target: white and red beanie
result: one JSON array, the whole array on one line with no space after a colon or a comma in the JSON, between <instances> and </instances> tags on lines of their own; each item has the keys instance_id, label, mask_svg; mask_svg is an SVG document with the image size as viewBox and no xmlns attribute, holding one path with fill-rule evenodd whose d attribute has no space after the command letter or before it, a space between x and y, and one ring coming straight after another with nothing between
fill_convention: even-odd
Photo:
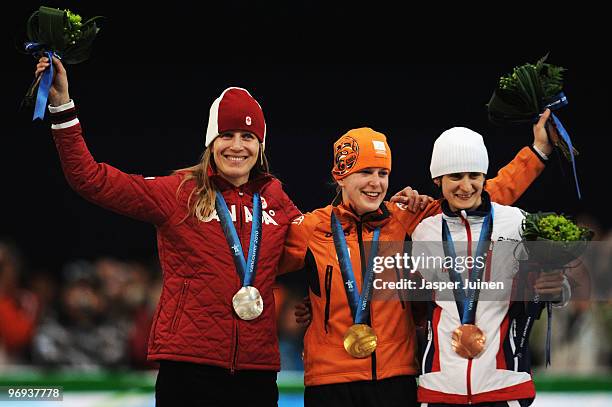
<instances>
[{"instance_id":1,"label":"white and red beanie","mask_svg":"<svg viewBox=\"0 0 612 407\"><path fill-rule=\"evenodd\" d=\"M229 87L223 91L221 95L211 105L207 130L206 135L205 146L208 147L218 135L231 130L236 130L247 131L253 133L261 143L263 148L265 145L266 125L262 109L258 102L252 97L248 91L242 88L234 87Z\"/></svg>"},{"instance_id":2,"label":"white and red beanie","mask_svg":"<svg viewBox=\"0 0 612 407\"><path fill-rule=\"evenodd\" d=\"M479 133L464 127L454 127L443 132L437 139L434 144L431 160L430 169L432 179L436 178L443 175L466 172L476 172L486 174L488 170L489 163L487 150L482 137Z\"/></svg>"}]
</instances>

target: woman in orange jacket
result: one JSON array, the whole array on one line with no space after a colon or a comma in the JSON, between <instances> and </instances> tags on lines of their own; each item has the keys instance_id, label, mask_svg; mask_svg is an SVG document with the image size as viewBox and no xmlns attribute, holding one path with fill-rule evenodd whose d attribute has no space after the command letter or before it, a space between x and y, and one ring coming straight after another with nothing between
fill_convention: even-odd
<instances>
[{"instance_id":1,"label":"woman in orange jacket","mask_svg":"<svg viewBox=\"0 0 612 407\"><path fill-rule=\"evenodd\" d=\"M387 291L393 298L371 302L372 286L372 257L383 242L404 242L423 218L440 212L440 201L433 201L424 210L415 213L407 210L404 204L385 202L391 168L391 151L384 135L369 128L360 128L349 131L334 143L334 159L332 174L338 186L338 195L332 204L299 217L290 227L279 270L285 272L305 269L308 274L312 319L304 337L305 406L401 406L416 405L416 389L415 376L418 372L416 357L416 336L410 303L401 300L399 292ZM503 168L496 177L488 181L487 190L495 201L506 204L515 202L544 168L544 160L539 152L550 152L543 119L534 128L535 142L533 147L522 149L510 164ZM369 257L364 242L372 242Z\"/></svg>"}]
</instances>

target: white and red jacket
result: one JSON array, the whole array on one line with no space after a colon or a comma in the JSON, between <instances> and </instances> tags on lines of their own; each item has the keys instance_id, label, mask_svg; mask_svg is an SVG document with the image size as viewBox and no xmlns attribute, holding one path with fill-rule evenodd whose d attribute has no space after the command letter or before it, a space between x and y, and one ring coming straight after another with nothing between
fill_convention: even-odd
<instances>
[{"instance_id":1,"label":"white and red jacket","mask_svg":"<svg viewBox=\"0 0 612 407\"><path fill-rule=\"evenodd\" d=\"M64 172L70 186L89 201L121 214L150 223L156 226L159 257L163 273L163 287L152 325L148 347L148 359L182 361L218 366L230 369L280 370L273 289L279 260L290 222L301 214L284 192L279 181L268 174L261 175L238 187L232 185L214 173L211 178L226 200L246 257L250 241L253 193L259 192L262 200L262 238L256 277L253 285L261 292L265 308L261 316L251 321L238 319L232 307L232 297L242 286L218 218L214 216L205 223L188 214L187 198L195 186L194 180L188 180L178 194L177 190L185 174L179 173L162 177L145 177L124 173L109 165L96 162L86 146L73 102L59 107L50 107L53 135Z\"/></svg>"},{"instance_id":2,"label":"white and red jacket","mask_svg":"<svg viewBox=\"0 0 612 407\"><path fill-rule=\"evenodd\" d=\"M455 353L451 344L452 333L461 323L456 303L452 300L434 300L430 306L427 324L427 341L421 356L422 370L419 380L418 400L423 403L470 404L535 398L535 389L530 373L529 349L525 348L522 357L515 356L518 336L525 326L526 317L524 303L512 302L508 291L507 300L493 301L478 301L475 323L484 333L486 338L485 348L476 358L468 360ZM414 243L413 252L438 251L434 254L444 256L442 246L424 242L442 242L442 219L446 221L458 254L465 253L470 242L473 257L485 218L492 204L494 212L491 242L521 241L520 229L525 214L518 208L491 203L487 193L483 191L483 203L477 210L458 213L451 212L446 200L442 205L443 213L423 220L417 227L412 236ZM503 282L506 290L511 290L519 266L512 243L506 242L505 249L489 251L483 281Z\"/></svg>"}]
</instances>

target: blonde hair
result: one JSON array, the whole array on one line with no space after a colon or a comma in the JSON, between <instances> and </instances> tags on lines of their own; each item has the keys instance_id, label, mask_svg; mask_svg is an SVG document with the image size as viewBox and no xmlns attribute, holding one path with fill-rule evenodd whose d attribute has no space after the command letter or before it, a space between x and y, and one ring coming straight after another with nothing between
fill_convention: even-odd
<instances>
[{"instance_id":1,"label":"blonde hair","mask_svg":"<svg viewBox=\"0 0 612 407\"><path fill-rule=\"evenodd\" d=\"M194 216L199 220L204 222L209 220L215 210L216 194L217 189L207 172L209 167L215 168L214 158L212 154L210 146L204 151L200 163L193 166L173 171L173 174L183 173L183 178L177 189L177 198L185 184L191 180L195 180L195 186L190 192L187 201L187 206L188 212L181 222L185 221L189 216ZM251 174L258 174L269 173L269 166L267 158L260 142L259 147L259 152L260 158L251 170Z\"/></svg>"}]
</instances>

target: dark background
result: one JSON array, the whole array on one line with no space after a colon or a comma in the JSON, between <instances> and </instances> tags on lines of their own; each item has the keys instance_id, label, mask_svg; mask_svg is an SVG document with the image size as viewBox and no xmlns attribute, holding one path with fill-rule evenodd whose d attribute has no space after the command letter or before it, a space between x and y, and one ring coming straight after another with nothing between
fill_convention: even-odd
<instances>
[{"instance_id":1,"label":"dark background","mask_svg":"<svg viewBox=\"0 0 612 407\"><path fill-rule=\"evenodd\" d=\"M584 21L575 9L556 8L565 18L531 9L522 13L477 17L478 22L451 16L447 21L435 12L400 11L388 8L362 8L342 2L322 7L313 2L295 1L289 6L263 2L232 2L193 5L179 2L135 5L110 3L48 1L44 5L69 8L85 17L106 16L90 61L68 68L71 97L76 101L88 144L95 158L131 173L162 175L197 162L201 156L210 104L228 85L246 87L263 106L268 127L267 150L274 173L285 183L286 191L304 212L330 203L334 190L329 186L332 142L351 128L368 126L386 134L393 152L390 194L408 184L424 193L433 193L429 176L429 161L434 139L451 126L467 126L483 134L489 150L491 176L523 146L532 144L531 126L500 128L488 123L485 107L500 75L508 73L515 65L534 61L550 51L549 62L566 67L565 91L571 104L558 113L581 153L577 163L584 198L578 202L569 165L554 155L543 174L516 205L528 210L554 210L573 215L588 213L608 229L612 225L607 215L610 175L608 152L610 76L606 64L605 26L598 23L596 10ZM55 269L70 259L109 255L125 258L148 259L155 256L155 230L150 226L103 210L75 195L63 177L47 121L31 123L31 110L19 111L19 103L32 79L35 61L15 49L25 38L25 21L41 3L25 2L10 6L4 13L5 49L2 67L4 95L2 105L3 130L0 136L1 195L0 236L15 240L32 266Z\"/></svg>"}]
</instances>

